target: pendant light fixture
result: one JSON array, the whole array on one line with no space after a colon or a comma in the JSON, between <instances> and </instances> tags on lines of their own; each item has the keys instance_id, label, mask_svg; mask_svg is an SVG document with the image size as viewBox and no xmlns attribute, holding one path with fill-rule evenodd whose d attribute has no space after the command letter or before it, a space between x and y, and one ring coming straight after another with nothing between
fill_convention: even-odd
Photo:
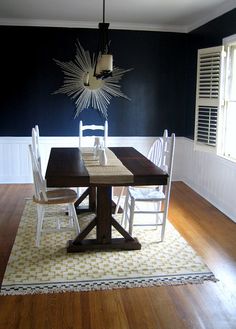
<instances>
[{"instance_id":1,"label":"pendant light fixture","mask_svg":"<svg viewBox=\"0 0 236 329\"><path fill-rule=\"evenodd\" d=\"M95 62L94 76L98 79L105 79L108 77L112 76L113 66L113 57L111 53L110 52L110 42L108 39L108 33L109 23L105 23L105 0L103 0L103 22L98 24L99 30L99 37L98 48L96 57Z\"/></svg>"}]
</instances>

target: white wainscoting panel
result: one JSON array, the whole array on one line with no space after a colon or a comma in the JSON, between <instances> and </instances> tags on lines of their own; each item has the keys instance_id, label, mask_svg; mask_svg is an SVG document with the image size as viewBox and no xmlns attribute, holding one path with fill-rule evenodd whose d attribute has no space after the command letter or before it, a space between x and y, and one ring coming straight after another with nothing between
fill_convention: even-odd
<instances>
[{"instance_id":1,"label":"white wainscoting panel","mask_svg":"<svg viewBox=\"0 0 236 329\"><path fill-rule=\"evenodd\" d=\"M178 174L178 178L206 199L230 218L236 223L236 163L228 160L215 154L196 150L194 150L194 144L192 140L185 138L179 138L177 145L177 163L175 163Z\"/></svg>"},{"instance_id":2,"label":"white wainscoting panel","mask_svg":"<svg viewBox=\"0 0 236 329\"><path fill-rule=\"evenodd\" d=\"M182 137L176 137L176 146L174 162L173 180L180 180L184 182L228 216L231 219L236 222L236 164L223 158L213 154L194 150L193 140ZM28 145L31 143L31 137L0 137L0 183L32 183L32 178L31 167L28 149ZM51 147L78 147L78 137L40 137L40 149L42 160L42 167L44 173L45 171ZM147 155L149 149L156 137L109 137L108 141L108 146L133 146L143 154ZM88 138L87 145L93 144L93 138Z\"/></svg>"},{"instance_id":3,"label":"white wainscoting panel","mask_svg":"<svg viewBox=\"0 0 236 329\"><path fill-rule=\"evenodd\" d=\"M29 157L28 149L28 145L31 140L27 137L1 137L0 140L0 183L27 183L32 181L31 169L31 165Z\"/></svg>"},{"instance_id":4,"label":"white wainscoting panel","mask_svg":"<svg viewBox=\"0 0 236 329\"><path fill-rule=\"evenodd\" d=\"M28 146L31 142L31 137L0 137L0 183L31 183L32 181L31 167ZM45 172L51 147L78 147L78 137L40 137L40 151L42 163L42 171ZM147 155L149 149L156 137L109 137L108 142L108 146L133 146L143 154ZM94 139L92 136L85 139L85 146L92 146Z\"/></svg>"}]
</instances>

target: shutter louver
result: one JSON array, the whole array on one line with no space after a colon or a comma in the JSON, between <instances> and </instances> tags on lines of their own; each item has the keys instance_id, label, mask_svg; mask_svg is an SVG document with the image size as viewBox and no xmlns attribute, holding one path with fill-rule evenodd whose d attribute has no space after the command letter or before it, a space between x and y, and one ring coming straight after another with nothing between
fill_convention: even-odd
<instances>
[{"instance_id":1,"label":"shutter louver","mask_svg":"<svg viewBox=\"0 0 236 329\"><path fill-rule=\"evenodd\" d=\"M195 145L198 144L212 148L212 150L216 150L217 137L217 133L218 115L220 100L221 67L222 59L222 47L213 47L215 48L201 49L198 52L197 82L196 103L195 135Z\"/></svg>"},{"instance_id":2,"label":"shutter louver","mask_svg":"<svg viewBox=\"0 0 236 329\"><path fill-rule=\"evenodd\" d=\"M219 53L215 53L208 55L210 54L203 55L200 57L199 80L199 97L202 98L217 98L219 97L219 93L220 71L220 64L221 58Z\"/></svg>"},{"instance_id":3,"label":"shutter louver","mask_svg":"<svg viewBox=\"0 0 236 329\"><path fill-rule=\"evenodd\" d=\"M198 118L197 141L211 146L216 146L217 123L217 114L218 108L216 107L206 107L200 106L198 109Z\"/></svg>"}]
</instances>

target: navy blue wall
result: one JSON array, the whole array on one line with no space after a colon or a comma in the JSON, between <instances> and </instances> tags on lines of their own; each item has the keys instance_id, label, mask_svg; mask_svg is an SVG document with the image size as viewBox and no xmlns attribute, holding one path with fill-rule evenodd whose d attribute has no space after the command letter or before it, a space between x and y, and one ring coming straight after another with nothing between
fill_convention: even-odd
<instances>
[{"instance_id":1,"label":"navy blue wall","mask_svg":"<svg viewBox=\"0 0 236 329\"><path fill-rule=\"evenodd\" d=\"M188 34L157 32L125 31L109 30L115 65L124 68L133 68L134 70L125 74L121 82L121 90L132 99L130 101L120 98L113 98L108 108L109 136L152 136L161 135L165 127L174 132L179 136L193 137L194 116L196 57L198 48L222 43L222 37L235 33L235 10ZM48 136L71 136L78 135L78 122L80 118L89 123L94 122L99 123L105 120L94 109L85 109L78 118L74 119L75 106L68 96L60 94L55 95L51 94L63 84L63 74L58 66L53 62L53 58L63 61L73 60L75 53L75 42L78 38L85 49L95 52L97 45L97 30L89 29L52 28L32 27L5 27L0 27L1 49L0 55L2 84L0 100L1 117L0 122L0 136L30 136L32 125L39 124L41 135Z\"/></svg>"}]
</instances>

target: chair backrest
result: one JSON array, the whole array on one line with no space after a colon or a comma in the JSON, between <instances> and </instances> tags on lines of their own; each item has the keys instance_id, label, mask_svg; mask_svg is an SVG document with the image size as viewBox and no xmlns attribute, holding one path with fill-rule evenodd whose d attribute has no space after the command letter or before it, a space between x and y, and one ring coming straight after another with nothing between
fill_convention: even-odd
<instances>
[{"instance_id":1,"label":"chair backrest","mask_svg":"<svg viewBox=\"0 0 236 329\"><path fill-rule=\"evenodd\" d=\"M93 131L93 135L88 137L91 138L91 136L94 143L95 136L96 137L100 136L97 134L96 136L95 132L102 131L102 135L103 139L104 147L107 147L108 131L108 123L109 122L105 121L104 125L83 125L82 119L81 121L80 119L79 126L79 147L83 146L83 139L87 136L84 136L84 132L87 130L88 131Z\"/></svg>"},{"instance_id":2,"label":"chair backrest","mask_svg":"<svg viewBox=\"0 0 236 329\"><path fill-rule=\"evenodd\" d=\"M148 153L148 159L152 161L156 166L160 167L164 170L167 171L165 167L166 161L167 149L168 135L168 131L169 130L165 129L162 137L158 137L154 142L151 147Z\"/></svg>"},{"instance_id":3,"label":"chair backrest","mask_svg":"<svg viewBox=\"0 0 236 329\"><path fill-rule=\"evenodd\" d=\"M149 160L153 162L156 166L160 166L161 165L163 150L163 139L162 137L158 137L152 145L149 151L148 156L147 156Z\"/></svg>"},{"instance_id":4,"label":"chair backrest","mask_svg":"<svg viewBox=\"0 0 236 329\"><path fill-rule=\"evenodd\" d=\"M33 177L35 192L35 199L39 201L42 200L47 201L46 186L46 182L43 178L41 171L39 167L38 161L33 151L32 145L29 145L29 149L32 167Z\"/></svg>"},{"instance_id":5,"label":"chair backrest","mask_svg":"<svg viewBox=\"0 0 236 329\"><path fill-rule=\"evenodd\" d=\"M169 138L168 136L168 132L166 129L163 136L163 148L162 161L160 167L160 168L168 173L171 180L172 175L173 165L174 156L175 144L175 135L173 132Z\"/></svg>"},{"instance_id":6,"label":"chair backrest","mask_svg":"<svg viewBox=\"0 0 236 329\"><path fill-rule=\"evenodd\" d=\"M164 156L163 157L163 162L162 169L166 171L167 171L168 175L169 175L167 183L167 185L163 187L163 193L164 191L166 201L165 204L164 208L165 208L166 217L168 216L169 202L170 198L171 184L172 180L173 162L174 158L175 142L175 135L173 132L170 137L167 137L166 142L164 140L165 148L163 152Z\"/></svg>"},{"instance_id":7,"label":"chair backrest","mask_svg":"<svg viewBox=\"0 0 236 329\"><path fill-rule=\"evenodd\" d=\"M38 164L40 171L42 170L41 161L41 157L39 147L39 129L38 125L34 125L36 126L32 128L32 150L38 162Z\"/></svg>"},{"instance_id":8,"label":"chair backrest","mask_svg":"<svg viewBox=\"0 0 236 329\"><path fill-rule=\"evenodd\" d=\"M174 158L175 142L175 135L173 132L170 137L166 137L166 141L164 138L163 160L163 162L161 166L162 170L166 171L167 172L169 176L168 178L167 185L165 186L163 186L163 191L165 195L166 199L166 206L165 204L166 211L168 214L169 201L170 197L171 185L172 180L173 162Z\"/></svg>"},{"instance_id":9,"label":"chair backrest","mask_svg":"<svg viewBox=\"0 0 236 329\"><path fill-rule=\"evenodd\" d=\"M169 177L168 179L168 183L165 189L165 193L167 193L169 199L169 196L172 178L173 164L174 157L175 143L175 136L174 132L169 138L168 134L168 130L164 129L163 137L158 137L152 145L149 151L148 156L149 160L150 160L164 171L168 173Z\"/></svg>"}]
</instances>

